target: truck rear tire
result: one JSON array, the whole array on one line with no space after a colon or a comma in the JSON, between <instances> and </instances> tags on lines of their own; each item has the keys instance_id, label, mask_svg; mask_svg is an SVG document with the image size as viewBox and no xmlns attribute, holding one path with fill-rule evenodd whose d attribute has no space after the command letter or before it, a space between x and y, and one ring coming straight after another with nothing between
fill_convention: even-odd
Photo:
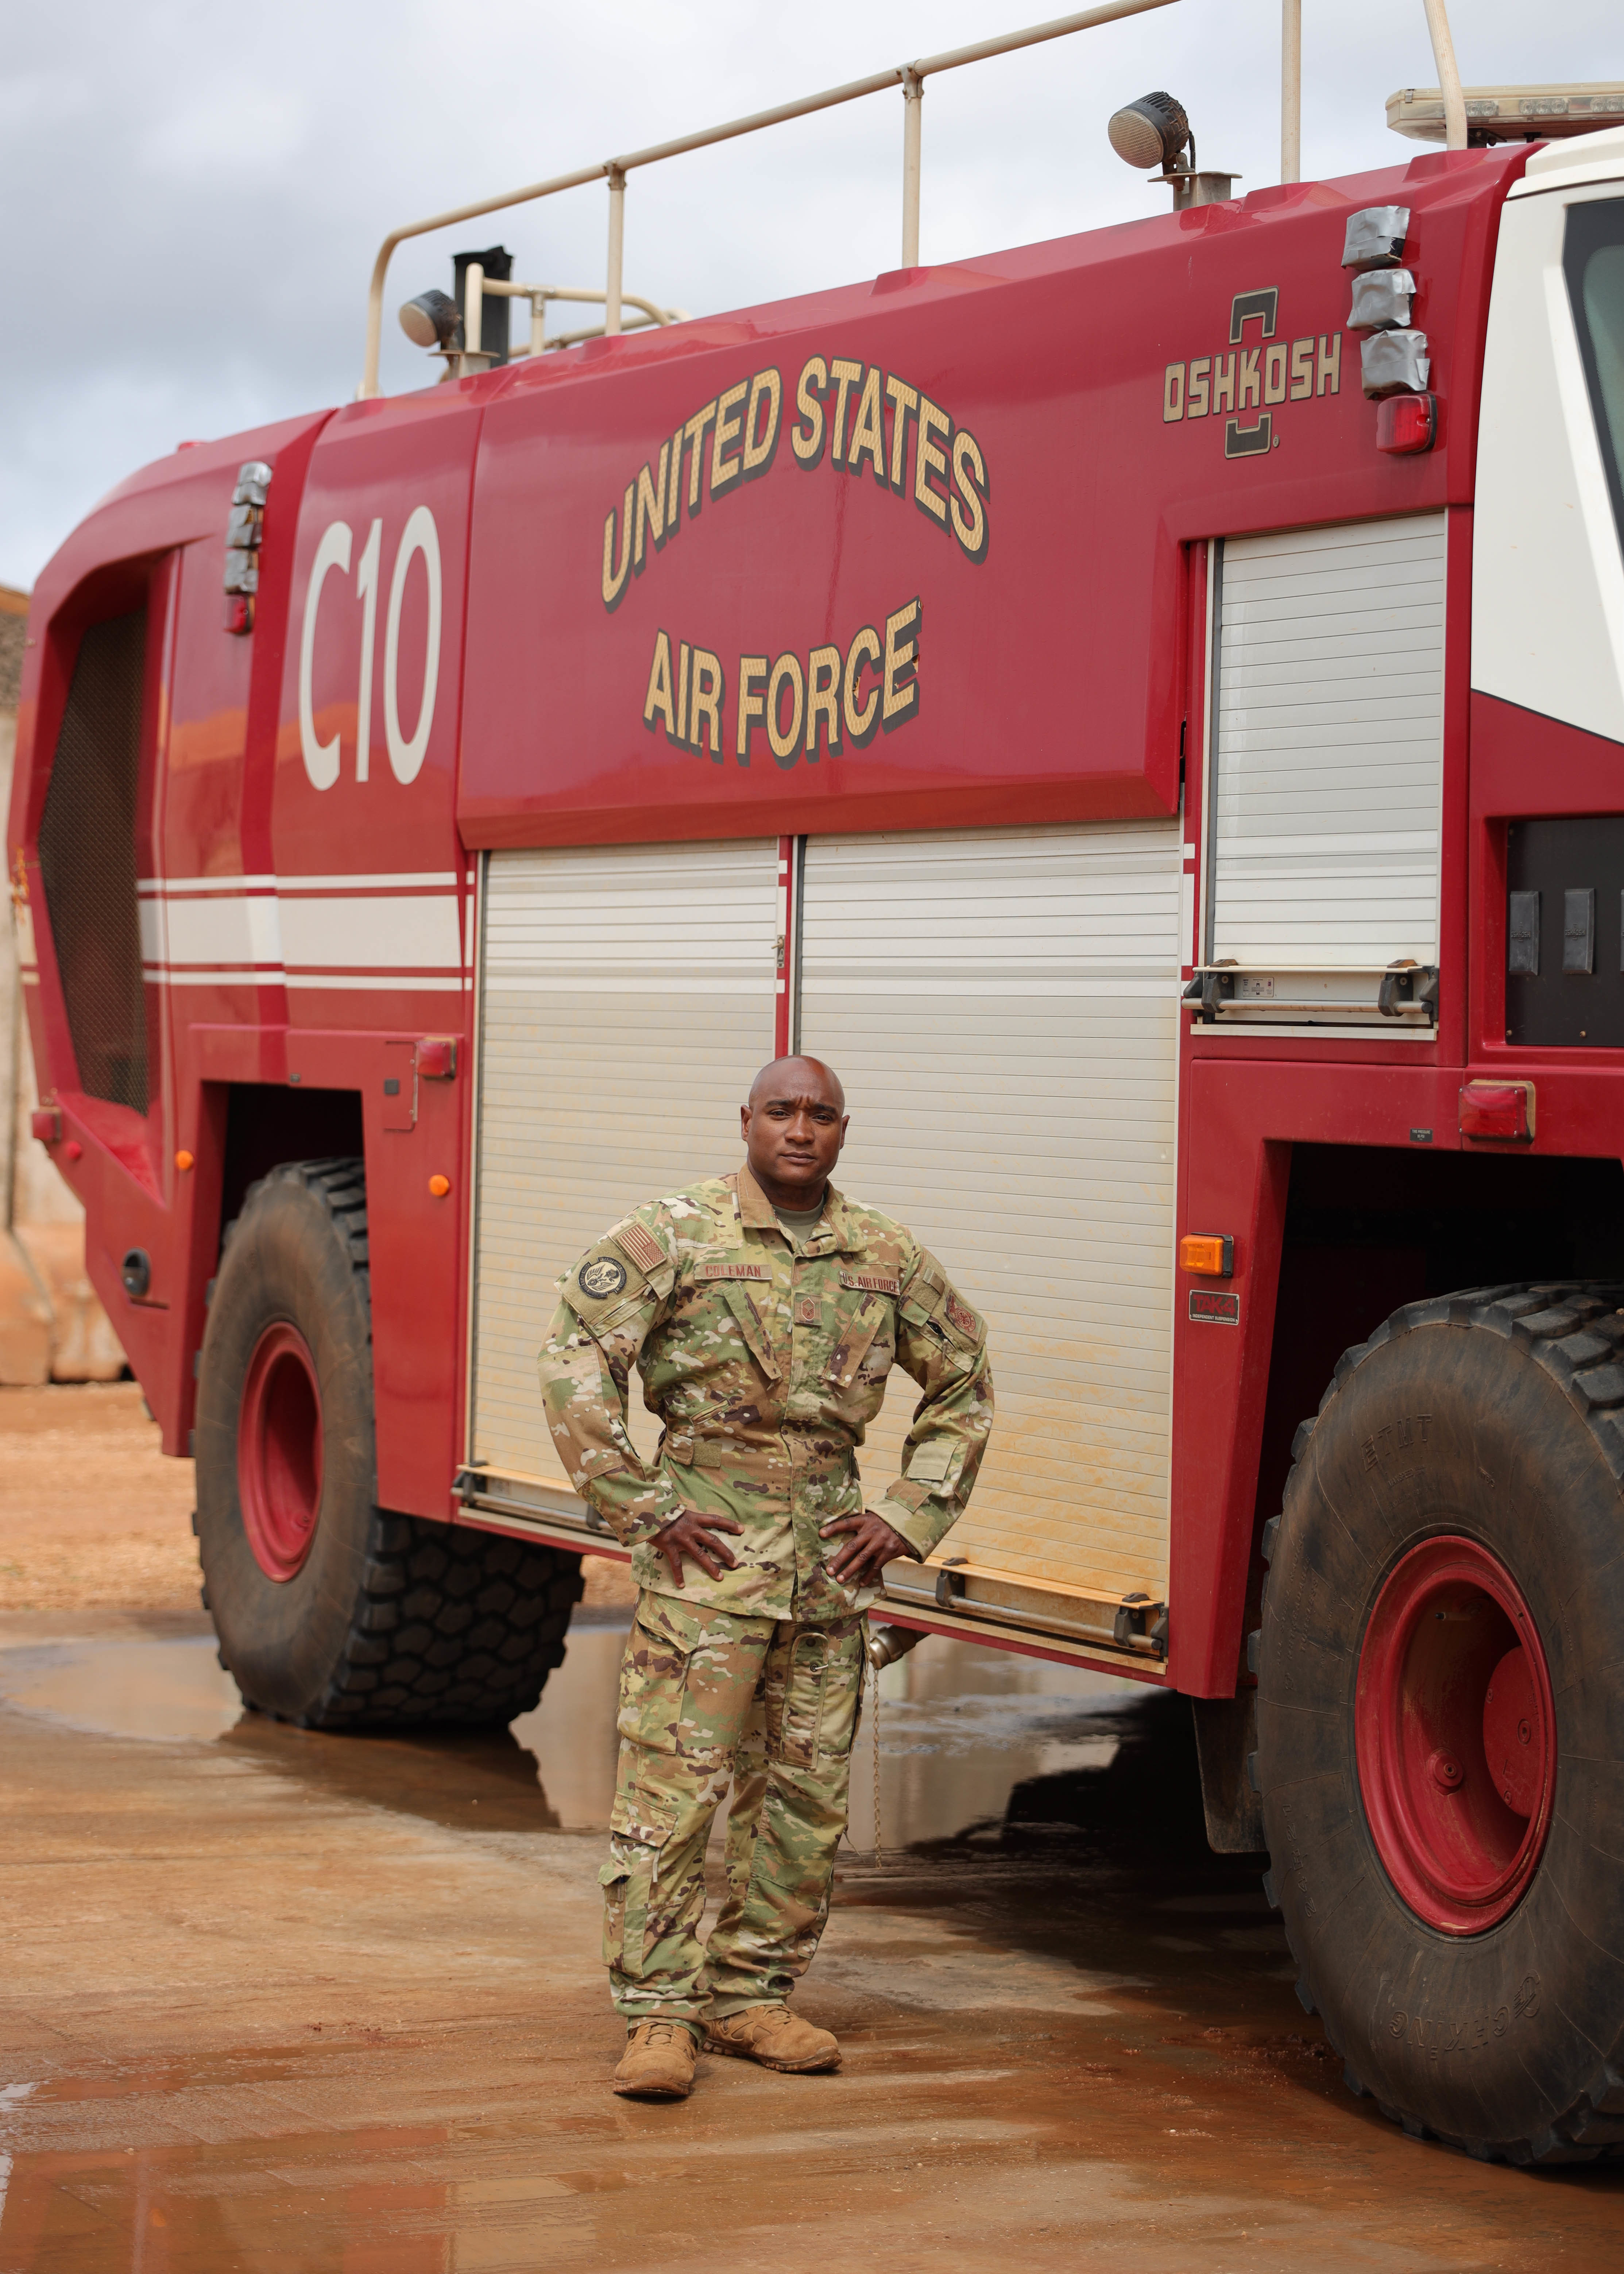
<instances>
[{"instance_id":1,"label":"truck rear tire","mask_svg":"<svg viewBox=\"0 0 1624 2274\"><path fill-rule=\"evenodd\" d=\"M1624 1286L1569 1283L1482 1289L1409 1306L1342 1359L1315 1419L1299 1429L1282 1515L1264 1529L1268 1570L1257 1653L1259 1734L1253 1764L1272 1862L1265 1889L1283 1914L1306 2010L1319 2012L1350 2083L1410 2133L1517 2164L1592 2160L1624 2148Z\"/></svg>"},{"instance_id":2,"label":"truck rear tire","mask_svg":"<svg viewBox=\"0 0 1624 2274\"><path fill-rule=\"evenodd\" d=\"M375 1729L419 1724L500 1725L535 1706L551 1668L561 1661L569 1615L583 1590L577 1555L388 1512L377 1507L365 1188L360 1160L330 1159L282 1164L251 1188L224 1240L200 1357L195 1449L199 1554L222 1658L250 1706L305 1728Z\"/></svg>"}]
</instances>

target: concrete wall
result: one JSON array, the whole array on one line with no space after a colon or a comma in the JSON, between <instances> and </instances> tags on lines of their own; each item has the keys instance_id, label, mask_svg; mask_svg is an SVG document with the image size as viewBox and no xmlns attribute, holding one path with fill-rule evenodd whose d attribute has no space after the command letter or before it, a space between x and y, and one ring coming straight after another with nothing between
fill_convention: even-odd
<instances>
[{"instance_id":1,"label":"concrete wall","mask_svg":"<svg viewBox=\"0 0 1624 2274\"><path fill-rule=\"evenodd\" d=\"M26 1023L23 1016L13 929L9 920L0 925L0 1386L117 1378L124 1367L124 1352L85 1273L83 1210L29 1129L38 1099ZM9 809L15 740L15 706L26 626L26 597L0 588L0 817Z\"/></svg>"}]
</instances>

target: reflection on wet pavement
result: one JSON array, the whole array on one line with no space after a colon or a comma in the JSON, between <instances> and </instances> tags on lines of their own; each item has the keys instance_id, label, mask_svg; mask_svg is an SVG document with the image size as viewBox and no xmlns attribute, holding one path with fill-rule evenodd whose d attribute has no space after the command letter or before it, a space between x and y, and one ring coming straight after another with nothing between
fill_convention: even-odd
<instances>
[{"instance_id":1,"label":"reflection on wet pavement","mask_svg":"<svg viewBox=\"0 0 1624 2274\"><path fill-rule=\"evenodd\" d=\"M578 1623L537 1708L501 1733L430 1732L409 1737L347 1737L300 1730L247 1711L210 1638L86 1639L0 1650L0 1699L80 1731L150 1740L203 1740L242 1751L332 1793L405 1811L455 1829L598 1831L607 1826L616 1770L615 1696L624 1626ZM881 1677L882 1836L892 1847L952 1838L1002 1823L1011 1791L1039 1779L1109 1768L1120 1743L1112 1717L1147 1701L1143 1685L935 1637ZM851 1841L868 1849L875 1837L871 1733L865 1725L853 1762Z\"/></svg>"},{"instance_id":2,"label":"reflection on wet pavement","mask_svg":"<svg viewBox=\"0 0 1624 2274\"><path fill-rule=\"evenodd\" d=\"M1617 2266L1624 2172L1512 2172L1411 2142L1341 2089L1339 2061L1296 2002L1285 1938L1259 1892L1258 1858L1213 1856L1204 1841L1188 1708L1184 1700L933 1642L893 1670L882 1723L888 1866L844 1857L829 1934L800 2002L843 2039L839 2075L792 2079L711 2059L690 2102L667 2108L617 2102L605 2088L616 2046L599 1966L596 1841L612 1778L616 1629L581 1629L542 1708L500 1738L331 1739L238 1713L206 1644L139 1642L117 1657L88 1642L0 1652L0 1895L11 1932L0 2037L0 2274L534 2274L537 2268L756 2270L776 2263L866 2270L1192 2274L1463 2274ZM124 1735L96 1736L67 1722L118 1713Z\"/></svg>"}]
</instances>

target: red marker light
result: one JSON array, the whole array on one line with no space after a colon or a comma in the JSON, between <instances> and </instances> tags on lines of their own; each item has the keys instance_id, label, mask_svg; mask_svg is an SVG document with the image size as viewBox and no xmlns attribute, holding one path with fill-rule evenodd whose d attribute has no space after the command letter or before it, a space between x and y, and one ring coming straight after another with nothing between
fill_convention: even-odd
<instances>
[{"instance_id":1,"label":"red marker light","mask_svg":"<svg viewBox=\"0 0 1624 2274\"><path fill-rule=\"evenodd\" d=\"M1476 1140L1530 1143L1535 1134L1535 1088L1531 1081L1473 1081L1463 1085L1459 1093L1459 1126L1462 1136Z\"/></svg>"},{"instance_id":2,"label":"red marker light","mask_svg":"<svg viewBox=\"0 0 1624 2274\"><path fill-rule=\"evenodd\" d=\"M1395 395L1381 399L1377 404L1377 447L1383 451L1401 456L1423 452L1432 447L1436 435L1436 396L1430 392Z\"/></svg>"}]
</instances>

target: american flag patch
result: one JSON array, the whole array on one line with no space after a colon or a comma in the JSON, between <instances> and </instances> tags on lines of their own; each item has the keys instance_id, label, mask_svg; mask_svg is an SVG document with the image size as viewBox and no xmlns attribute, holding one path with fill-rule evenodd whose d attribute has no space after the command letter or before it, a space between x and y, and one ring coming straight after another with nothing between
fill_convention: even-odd
<instances>
[{"instance_id":1,"label":"american flag patch","mask_svg":"<svg viewBox=\"0 0 1624 2274\"><path fill-rule=\"evenodd\" d=\"M713 1262L703 1263L698 1269L697 1277L708 1281L721 1280L770 1281L772 1276L771 1268L765 1264L754 1262Z\"/></svg>"},{"instance_id":2,"label":"american flag patch","mask_svg":"<svg viewBox=\"0 0 1624 2274\"><path fill-rule=\"evenodd\" d=\"M613 1236L616 1244L629 1259L646 1273L659 1269L668 1260L658 1243L642 1224L632 1221L619 1226Z\"/></svg>"},{"instance_id":3,"label":"american flag patch","mask_svg":"<svg viewBox=\"0 0 1624 2274\"><path fill-rule=\"evenodd\" d=\"M841 1286L848 1289L885 1295L895 1298L899 1294L900 1284L898 1277L882 1273L849 1270L842 1269L839 1275Z\"/></svg>"}]
</instances>

